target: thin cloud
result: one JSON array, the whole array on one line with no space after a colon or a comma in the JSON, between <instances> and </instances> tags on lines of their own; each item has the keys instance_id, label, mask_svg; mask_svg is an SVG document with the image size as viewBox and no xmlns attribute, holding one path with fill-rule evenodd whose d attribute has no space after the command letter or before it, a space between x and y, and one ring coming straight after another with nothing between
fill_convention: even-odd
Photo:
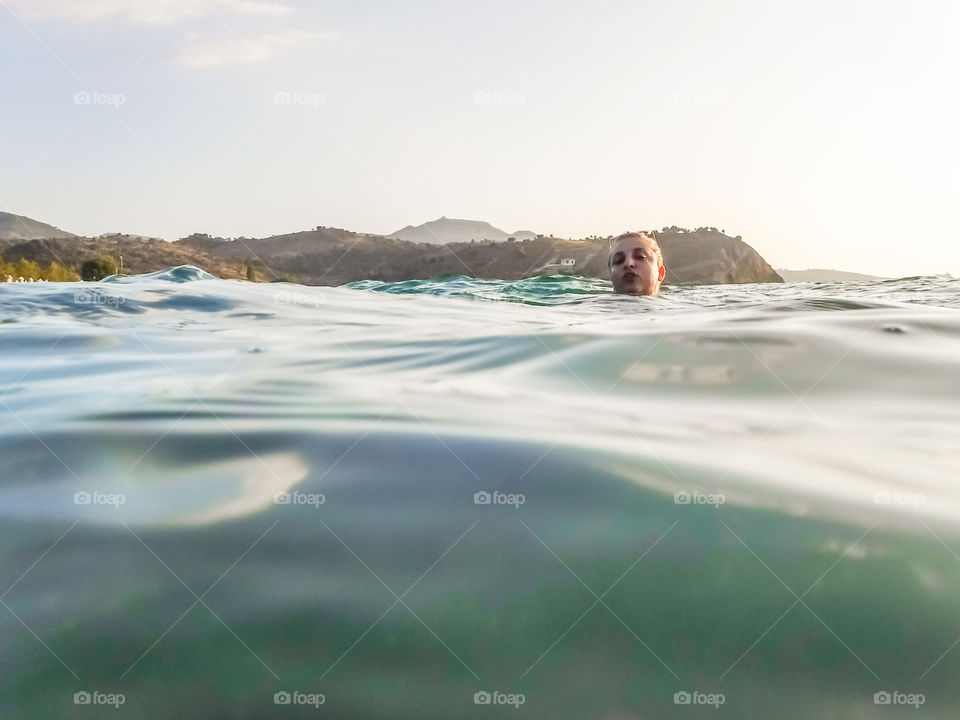
<instances>
[{"instance_id":1,"label":"thin cloud","mask_svg":"<svg viewBox=\"0 0 960 720\"><path fill-rule=\"evenodd\" d=\"M17 8L29 16L79 21L93 21L119 17L135 23L163 24L189 17L203 16L215 12L227 12L236 14L279 17L288 15L294 10L291 6L268 0L28 0L6 0L7 3Z\"/></svg>"},{"instance_id":2,"label":"thin cloud","mask_svg":"<svg viewBox=\"0 0 960 720\"><path fill-rule=\"evenodd\" d=\"M285 29L275 32L267 33L254 37L240 37L228 36L211 39L194 39L181 49L179 60L182 64L194 67L215 67L262 62L274 55L278 50L301 47L315 41L328 40L335 37L335 33L326 33L312 32L294 29Z\"/></svg>"}]
</instances>

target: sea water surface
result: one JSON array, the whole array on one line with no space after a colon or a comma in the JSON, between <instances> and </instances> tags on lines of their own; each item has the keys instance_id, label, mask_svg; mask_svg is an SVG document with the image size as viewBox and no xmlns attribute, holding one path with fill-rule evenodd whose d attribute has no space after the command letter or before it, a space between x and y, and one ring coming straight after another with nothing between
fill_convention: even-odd
<instances>
[{"instance_id":1,"label":"sea water surface","mask_svg":"<svg viewBox=\"0 0 960 720\"><path fill-rule=\"evenodd\" d=\"M921 277L868 283L671 287L655 298L616 297L606 282L561 276L506 282L455 277L397 283L363 282L338 288L226 281L183 267L97 283L0 285L0 710L2 718L598 718L955 718L960 690L960 280Z\"/></svg>"}]
</instances>

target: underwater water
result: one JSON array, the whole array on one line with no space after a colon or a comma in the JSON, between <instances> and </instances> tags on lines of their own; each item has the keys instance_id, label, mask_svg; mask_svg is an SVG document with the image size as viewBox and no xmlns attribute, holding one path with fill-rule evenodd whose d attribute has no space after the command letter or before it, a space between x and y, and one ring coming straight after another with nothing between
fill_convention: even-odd
<instances>
[{"instance_id":1,"label":"underwater water","mask_svg":"<svg viewBox=\"0 0 960 720\"><path fill-rule=\"evenodd\" d=\"M606 282L558 276L511 283L455 277L397 283L366 281L339 288L224 281L186 267L94 283L0 284L0 718L598 718L954 718L960 699L960 304L960 280L915 277L883 282L671 287L655 298L613 297Z\"/></svg>"}]
</instances>

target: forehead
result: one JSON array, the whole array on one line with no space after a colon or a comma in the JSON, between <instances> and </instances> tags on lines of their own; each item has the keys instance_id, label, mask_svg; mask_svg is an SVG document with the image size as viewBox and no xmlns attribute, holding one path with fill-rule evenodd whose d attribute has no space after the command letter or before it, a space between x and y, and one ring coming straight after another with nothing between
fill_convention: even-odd
<instances>
[{"instance_id":1,"label":"forehead","mask_svg":"<svg viewBox=\"0 0 960 720\"><path fill-rule=\"evenodd\" d=\"M651 252L653 244L651 239L645 236L628 236L617 241L611 250L611 254L618 252L629 252L638 247Z\"/></svg>"}]
</instances>

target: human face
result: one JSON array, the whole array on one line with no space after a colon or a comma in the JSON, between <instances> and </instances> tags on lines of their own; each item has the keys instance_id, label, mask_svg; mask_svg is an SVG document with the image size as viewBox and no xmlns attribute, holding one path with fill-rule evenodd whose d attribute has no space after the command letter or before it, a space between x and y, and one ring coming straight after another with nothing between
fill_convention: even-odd
<instances>
[{"instance_id":1,"label":"human face","mask_svg":"<svg viewBox=\"0 0 960 720\"><path fill-rule=\"evenodd\" d=\"M610 273L615 293L637 295L652 295L657 293L665 274L665 269L660 263L657 255L653 248L653 241L645 236L629 236L618 241L613 249L610 262Z\"/></svg>"}]
</instances>

